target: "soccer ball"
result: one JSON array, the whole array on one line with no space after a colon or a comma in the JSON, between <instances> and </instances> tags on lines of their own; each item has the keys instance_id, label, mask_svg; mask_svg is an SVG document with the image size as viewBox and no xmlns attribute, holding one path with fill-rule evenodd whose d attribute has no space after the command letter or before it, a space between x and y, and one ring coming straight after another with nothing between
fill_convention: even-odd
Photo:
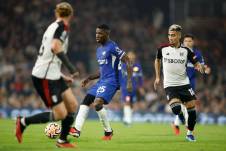
<instances>
[{"instance_id":1,"label":"soccer ball","mask_svg":"<svg viewBox=\"0 0 226 151\"><path fill-rule=\"evenodd\" d=\"M59 124L55 123L50 123L46 126L45 131L45 135L50 138L53 139L55 139L61 132L61 126Z\"/></svg>"}]
</instances>

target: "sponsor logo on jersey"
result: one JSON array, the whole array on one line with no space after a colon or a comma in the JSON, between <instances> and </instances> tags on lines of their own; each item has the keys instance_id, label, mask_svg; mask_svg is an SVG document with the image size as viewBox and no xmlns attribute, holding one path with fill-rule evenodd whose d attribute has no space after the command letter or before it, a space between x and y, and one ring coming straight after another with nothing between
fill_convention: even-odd
<instances>
[{"instance_id":1,"label":"sponsor logo on jersey","mask_svg":"<svg viewBox=\"0 0 226 151\"><path fill-rule=\"evenodd\" d=\"M185 59L172 59L164 58L164 62L167 63L171 63L184 64L185 63Z\"/></svg>"},{"instance_id":2,"label":"sponsor logo on jersey","mask_svg":"<svg viewBox=\"0 0 226 151\"><path fill-rule=\"evenodd\" d=\"M98 59L98 61L99 65L108 64L108 63L107 59Z\"/></svg>"}]
</instances>

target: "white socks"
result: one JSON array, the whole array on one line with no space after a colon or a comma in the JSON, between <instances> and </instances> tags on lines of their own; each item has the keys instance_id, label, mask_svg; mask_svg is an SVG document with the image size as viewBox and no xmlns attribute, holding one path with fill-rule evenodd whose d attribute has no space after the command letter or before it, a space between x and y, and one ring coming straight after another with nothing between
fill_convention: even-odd
<instances>
[{"instance_id":1,"label":"white socks","mask_svg":"<svg viewBox=\"0 0 226 151\"><path fill-rule=\"evenodd\" d=\"M180 120L178 115L177 114L174 120L174 125L179 126L180 124Z\"/></svg>"},{"instance_id":2,"label":"white socks","mask_svg":"<svg viewBox=\"0 0 226 151\"><path fill-rule=\"evenodd\" d=\"M187 135L193 135L193 131L187 130Z\"/></svg>"},{"instance_id":3,"label":"white socks","mask_svg":"<svg viewBox=\"0 0 226 151\"><path fill-rule=\"evenodd\" d=\"M186 105L181 104L181 110L184 116L185 120L185 125L187 126L188 115L187 110L185 106ZM178 126L182 123L181 122L178 115L177 114L174 120L174 125Z\"/></svg>"},{"instance_id":4,"label":"white socks","mask_svg":"<svg viewBox=\"0 0 226 151\"><path fill-rule=\"evenodd\" d=\"M80 105L79 111L76 117L75 126L75 128L80 131L81 131L85 121L88 115L89 111L89 106L85 105Z\"/></svg>"},{"instance_id":5,"label":"white socks","mask_svg":"<svg viewBox=\"0 0 226 151\"><path fill-rule=\"evenodd\" d=\"M99 111L96 111L99 117L100 121L101 122L103 126L105 131L108 132L112 132L112 130L109 122L107 118L107 112L105 108L103 108Z\"/></svg>"},{"instance_id":6,"label":"white socks","mask_svg":"<svg viewBox=\"0 0 226 151\"><path fill-rule=\"evenodd\" d=\"M20 121L23 126L26 126L25 119L25 117L23 117L23 119L22 117Z\"/></svg>"},{"instance_id":7,"label":"white socks","mask_svg":"<svg viewBox=\"0 0 226 151\"><path fill-rule=\"evenodd\" d=\"M132 112L133 112L131 107L128 105L124 105L123 111L124 113L123 121L127 123L127 124L131 124L132 122Z\"/></svg>"}]
</instances>

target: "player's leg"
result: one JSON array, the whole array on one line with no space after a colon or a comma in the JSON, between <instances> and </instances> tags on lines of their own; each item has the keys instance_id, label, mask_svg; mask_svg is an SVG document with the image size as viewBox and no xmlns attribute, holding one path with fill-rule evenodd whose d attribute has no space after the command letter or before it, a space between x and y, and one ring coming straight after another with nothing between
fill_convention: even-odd
<instances>
[{"instance_id":1,"label":"player's leg","mask_svg":"<svg viewBox=\"0 0 226 151\"><path fill-rule=\"evenodd\" d=\"M46 106L53 109L52 112L48 111L49 112L44 112L40 113L27 117L22 117L18 116L16 122L16 136L19 143L23 142L22 141L22 134L27 126L31 124L36 124L45 123L53 121L58 121L56 120L64 119L67 113L66 109L62 101L57 99L53 101L53 98L51 97L53 93L50 85L51 85L48 80L39 79L35 77L32 77L33 83L39 95L40 95Z\"/></svg>"},{"instance_id":2,"label":"player's leg","mask_svg":"<svg viewBox=\"0 0 226 151\"><path fill-rule=\"evenodd\" d=\"M185 120L186 109L184 105L182 103L181 105L181 112L177 115L176 115L174 120L172 124L172 127L174 131L175 135L179 135L180 133L180 124L185 124L186 118Z\"/></svg>"},{"instance_id":3,"label":"player's leg","mask_svg":"<svg viewBox=\"0 0 226 151\"><path fill-rule=\"evenodd\" d=\"M61 123L62 127L61 133L59 139L57 141L57 146L60 147L73 147L75 146L71 144L67 141L67 137L69 133L70 128L74 121L75 114L77 107L78 106L77 101L71 89L72 88L69 88L63 92L62 95L63 101L65 105L67 111L67 115L66 116L62 121Z\"/></svg>"},{"instance_id":4,"label":"player's leg","mask_svg":"<svg viewBox=\"0 0 226 151\"><path fill-rule=\"evenodd\" d=\"M176 116L177 120L176 118L176 122L175 120L172 125L175 135L179 135L180 134L179 121L180 123L179 119L179 115L182 111L181 110L181 104L182 104L180 99L176 98L172 98L169 103L170 106L172 111Z\"/></svg>"},{"instance_id":5,"label":"player's leg","mask_svg":"<svg viewBox=\"0 0 226 151\"><path fill-rule=\"evenodd\" d=\"M194 138L193 132L196 122L196 113L195 104L195 100L191 100L193 101L186 102L185 105L187 109L188 116L187 125L187 134L186 139L189 141L196 141L195 136Z\"/></svg>"},{"instance_id":6,"label":"player's leg","mask_svg":"<svg viewBox=\"0 0 226 151\"><path fill-rule=\"evenodd\" d=\"M81 105L80 106L78 113L76 117L75 123L74 127L71 128L69 134L75 137L79 137L85 121L88 115L89 111L90 105L94 102L95 96L91 95L92 94L87 94L84 99Z\"/></svg>"},{"instance_id":7,"label":"player's leg","mask_svg":"<svg viewBox=\"0 0 226 151\"><path fill-rule=\"evenodd\" d=\"M172 111L176 116L176 118L173 124L172 125L172 126L174 130L175 135L179 135L180 133L179 122L180 124L179 115L182 111L181 110L181 100L177 98L172 98L169 103L169 107L170 106Z\"/></svg>"},{"instance_id":8,"label":"player's leg","mask_svg":"<svg viewBox=\"0 0 226 151\"><path fill-rule=\"evenodd\" d=\"M66 116L62 121L61 123L62 127L61 133L59 139L57 141L57 147L69 148L74 147L74 145L69 143L67 139L67 137L69 133L70 128L74 121L75 115L76 110L78 105L75 96L74 96L71 88L69 88L63 92L62 95L63 101L65 105L67 111L67 115Z\"/></svg>"},{"instance_id":9,"label":"player's leg","mask_svg":"<svg viewBox=\"0 0 226 151\"><path fill-rule=\"evenodd\" d=\"M111 140L112 134L113 136L113 131L110 125L110 123L107 117L107 113L106 109L102 106L104 105L104 100L101 98L96 98L94 101L94 106L100 120L100 121L102 124L104 128L105 134L104 134L105 136L101 139L106 140Z\"/></svg>"},{"instance_id":10,"label":"player's leg","mask_svg":"<svg viewBox=\"0 0 226 151\"><path fill-rule=\"evenodd\" d=\"M123 115L123 120L124 124L129 126L130 125L132 124L132 111L133 113L132 108L132 99L134 99L130 96L128 94L125 98L124 96L124 100Z\"/></svg>"}]
</instances>

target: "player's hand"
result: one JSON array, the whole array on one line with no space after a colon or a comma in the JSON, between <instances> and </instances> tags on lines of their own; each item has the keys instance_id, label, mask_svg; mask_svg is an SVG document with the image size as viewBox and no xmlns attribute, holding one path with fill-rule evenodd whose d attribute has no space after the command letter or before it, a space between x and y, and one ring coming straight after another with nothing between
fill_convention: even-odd
<instances>
[{"instance_id":1,"label":"player's hand","mask_svg":"<svg viewBox=\"0 0 226 151\"><path fill-rule=\"evenodd\" d=\"M127 90L130 94L132 91L132 82L130 78L128 81L127 79Z\"/></svg>"},{"instance_id":2,"label":"player's hand","mask_svg":"<svg viewBox=\"0 0 226 151\"><path fill-rule=\"evenodd\" d=\"M157 88L160 83L160 78L156 78L154 82L154 89L157 90Z\"/></svg>"},{"instance_id":3,"label":"player's hand","mask_svg":"<svg viewBox=\"0 0 226 151\"><path fill-rule=\"evenodd\" d=\"M205 74L210 74L211 72L211 68L206 65L204 65L205 70Z\"/></svg>"},{"instance_id":4,"label":"player's hand","mask_svg":"<svg viewBox=\"0 0 226 151\"><path fill-rule=\"evenodd\" d=\"M72 78L74 79L79 77L80 73L79 75L79 72L76 72L72 74L71 77Z\"/></svg>"},{"instance_id":5,"label":"player's hand","mask_svg":"<svg viewBox=\"0 0 226 151\"><path fill-rule=\"evenodd\" d=\"M205 70L205 69L204 65L203 65L199 63L196 65L196 69L202 74L204 74Z\"/></svg>"},{"instance_id":6,"label":"player's hand","mask_svg":"<svg viewBox=\"0 0 226 151\"><path fill-rule=\"evenodd\" d=\"M65 81L66 82L69 84L71 84L75 81L74 80L71 76L65 76L64 74L63 78Z\"/></svg>"},{"instance_id":7,"label":"player's hand","mask_svg":"<svg viewBox=\"0 0 226 151\"><path fill-rule=\"evenodd\" d=\"M82 81L81 86L84 87L89 83L90 79L88 78L86 78L86 79Z\"/></svg>"}]
</instances>

